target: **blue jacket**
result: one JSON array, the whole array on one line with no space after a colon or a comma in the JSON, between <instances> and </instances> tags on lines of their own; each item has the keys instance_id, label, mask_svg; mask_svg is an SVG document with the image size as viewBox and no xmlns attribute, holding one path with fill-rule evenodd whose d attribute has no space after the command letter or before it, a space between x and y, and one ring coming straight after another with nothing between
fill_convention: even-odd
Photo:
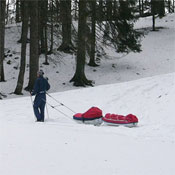
<instances>
[{"instance_id":1,"label":"blue jacket","mask_svg":"<svg viewBox=\"0 0 175 175\"><path fill-rule=\"evenodd\" d=\"M32 90L31 95L41 96L40 95L40 94L44 94L45 96L46 90L47 92L50 88L50 86L47 80L42 76L41 76L37 78L35 82L33 92Z\"/></svg>"}]
</instances>

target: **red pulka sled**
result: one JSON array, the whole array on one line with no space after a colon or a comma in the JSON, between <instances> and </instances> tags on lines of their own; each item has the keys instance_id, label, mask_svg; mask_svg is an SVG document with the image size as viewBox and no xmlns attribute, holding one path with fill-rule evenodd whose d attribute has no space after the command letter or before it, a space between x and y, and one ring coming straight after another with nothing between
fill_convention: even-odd
<instances>
[{"instance_id":1,"label":"red pulka sled","mask_svg":"<svg viewBox=\"0 0 175 175\"><path fill-rule=\"evenodd\" d=\"M107 113L102 119L104 122L104 124L109 125L114 125L118 126L121 125L130 127L137 126L138 120L138 119L135 115L131 114L126 115L126 116L114 114Z\"/></svg>"},{"instance_id":2,"label":"red pulka sled","mask_svg":"<svg viewBox=\"0 0 175 175\"><path fill-rule=\"evenodd\" d=\"M79 123L92 124L96 125L100 125L100 124L117 126L121 125L129 127L132 127L137 126L138 120L138 119L135 115L131 114L129 114L125 116L116 114L113 114L107 113L103 118L102 114L102 110L96 107L93 107L84 113L78 113L73 116L73 119L77 121Z\"/></svg>"},{"instance_id":3,"label":"red pulka sled","mask_svg":"<svg viewBox=\"0 0 175 175\"><path fill-rule=\"evenodd\" d=\"M73 119L77 121L79 123L91 124L98 125L102 123L102 110L97 107L91 107L89 110L84 113L78 113L73 116Z\"/></svg>"}]
</instances>

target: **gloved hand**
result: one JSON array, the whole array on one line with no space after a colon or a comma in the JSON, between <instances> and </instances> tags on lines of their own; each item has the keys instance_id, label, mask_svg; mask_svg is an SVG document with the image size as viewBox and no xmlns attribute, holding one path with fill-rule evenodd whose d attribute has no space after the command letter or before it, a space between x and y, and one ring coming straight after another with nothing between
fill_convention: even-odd
<instances>
[{"instance_id":1,"label":"gloved hand","mask_svg":"<svg viewBox=\"0 0 175 175\"><path fill-rule=\"evenodd\" d=\"M33 95L33 91L31 91L29 92L31 96Z\"/></svg>"}]
</instances>

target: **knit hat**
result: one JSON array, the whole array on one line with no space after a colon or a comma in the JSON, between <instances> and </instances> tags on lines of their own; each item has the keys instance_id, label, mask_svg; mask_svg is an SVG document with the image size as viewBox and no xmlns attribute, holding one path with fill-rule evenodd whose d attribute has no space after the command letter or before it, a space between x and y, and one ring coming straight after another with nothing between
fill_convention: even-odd
<instances>
[{"instance_id":1,"label":"knit hat","mask_svg":"<svg viewBox=\"0 0 175 175\"><path fill-rule=\"evenodd\" d=\"M37 72L39 76L43 76L44 74L43 70L40 70Z\"/></svg>"}]
</instances>

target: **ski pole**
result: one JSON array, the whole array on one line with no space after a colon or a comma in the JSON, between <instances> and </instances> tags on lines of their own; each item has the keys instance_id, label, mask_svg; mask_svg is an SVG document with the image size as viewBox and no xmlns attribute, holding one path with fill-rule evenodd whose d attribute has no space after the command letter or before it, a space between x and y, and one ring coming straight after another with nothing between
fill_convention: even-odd
<instances>
[{"instance_id":1,"label":"ski pole","mask_svg":"<svg viewBox=\"0 0 175 175\"><path fill-rule=\"evenodd\" d=\"M33 103L32 95L30 94L31 103L32 103L33 112L34 112ZM35 116L34 114L34 118L37 118Z\"/></svg>"},{"instance_id":2,"label":"ski pole","mask_svg":"<svg viewBox=\"0 0 175 175\"><path fill-rule=\"evenodd\" d=\"M46 109L48 118L49 120L49 116L47 104L46 102Z\"/></svg>"},{"instance_id":3,"label":"ski pole","mask_svg":"<svg viewBox=\"0 0 175 175\"><path fill-rule=\"evenodd\" d=\"M49 94L48 93L47 91L46 94L58 103L63 106L70 110L71 112L76 113L76 112L71 109L67 106L60 102L56 99L54 98Z\"/></svg>"}]
</instances>

